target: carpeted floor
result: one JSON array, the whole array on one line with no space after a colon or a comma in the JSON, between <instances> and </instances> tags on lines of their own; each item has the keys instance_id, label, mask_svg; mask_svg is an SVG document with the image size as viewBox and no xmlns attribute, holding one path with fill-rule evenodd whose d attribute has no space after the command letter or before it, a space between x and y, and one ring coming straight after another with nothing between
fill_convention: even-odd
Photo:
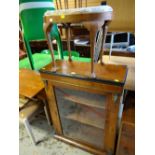
<instances>
[{"instance_id":1,"label":"carpeted floor","mask_svg":"<svg viewBox=\"0 0 155 155\"><path fill-rule=\"evenodd\" d=\"M40 143L35 146L32 143L29 137L23 124L19 124L19 155L91 155L91 154L82 150L67 144L59 141L53 138L54 133L54 129L48 125L46 119L42 116L38 116L37 119L35 119L31 122L32 130L37 141L41 141Z\"/></svg>"}]
</instances>

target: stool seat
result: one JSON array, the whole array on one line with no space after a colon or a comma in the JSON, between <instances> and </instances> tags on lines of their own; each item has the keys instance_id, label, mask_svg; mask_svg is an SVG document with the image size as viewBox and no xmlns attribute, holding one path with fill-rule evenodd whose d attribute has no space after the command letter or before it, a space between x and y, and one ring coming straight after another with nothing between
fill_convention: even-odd
<instances>
[{"instance_id":1,"label":"stool seat","mask_svg":"<svg viewBox=\"0 0 155 155\"><path fill-rule=\"evenodd\" d=\"M113 10L110 6L106 5L107 6L100 6L90 7L78 8L68 9L56 10L52 10L46 11L44 15L44 19L47 20L51 21L55 23L76 23L88 21L92 21L101 20L101 18L105 20L111 20L112 18L112 14Z\"/></svg>"},{"instance_id":2,"label":"stool seat","mask_svg":"<svg viewBox=\"0 0 155 155\"><path fill-rule=\"evenodd\" d=\"M89 31L90 35L90 44L91 64L91 78L95 78L96 77L94 69L94 62L97 62L98 58L100 58L101 65L105 64L104 63L102 59L104 43L105 43L106 36L107 32L108 24L112 19L113 10L110 6L106 5L107 6L101 6L82 8L68 9L52 11L46 11L44 15L44 22L43 26L48 42L49 50L50 48L53 64L52 72L53 71L57 71L56 63L54 58L54 54L52 42L50 36L50 32L53 27L54 23L58 24L62 24L64 25L66 30L67 44L67 48L69 52L69 59L70 63L72 61L71 54L71 48L70 44L71 34L71 27L74 26L70 24L75 24L80 23ZM97 37L98 32L100 32L100 37Z\"/></svg>"},{"instance_id":3,"label":"stool seat","mask_svg":"<svg viewBox=\"0 0 155 155\"><path fill-rule=\"evenodd\" d=\"M112 12L113 10L110 6L106 5L107 6L98 6L90 7L76 8L67 9L57 10L50 10L46 12L46 16L47 15L52 13L54 16L60 15L64 14L62 15L66 15L73 14L71 15L75 14L88 13L97 13L108 12L108 11Z\"/></svg>"}]
</instances>

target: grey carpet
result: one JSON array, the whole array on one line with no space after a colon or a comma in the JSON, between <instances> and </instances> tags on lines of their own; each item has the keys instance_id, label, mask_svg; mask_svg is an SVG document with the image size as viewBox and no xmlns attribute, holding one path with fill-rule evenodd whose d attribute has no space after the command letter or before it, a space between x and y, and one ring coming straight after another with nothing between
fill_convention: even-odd
<instances>
[{"instance_id":1,"label":"grey carpet","mask_svg":"<svg viewBox=\"0 0 155 155\"><path fill-rule=\"evenodd\" d=\"M32 143L29 137L23 124L20 123L19 126L19 155L91 155L91 154L82 150L67 144L63 142L59 141L54 138L53 137L54 133L54 129L48 125L46 120L44 117L38 116L38 118L33 120L31 123L32 130L37 141L41 141L40 143L35 146Z\"/></svg>"}]
</instances>

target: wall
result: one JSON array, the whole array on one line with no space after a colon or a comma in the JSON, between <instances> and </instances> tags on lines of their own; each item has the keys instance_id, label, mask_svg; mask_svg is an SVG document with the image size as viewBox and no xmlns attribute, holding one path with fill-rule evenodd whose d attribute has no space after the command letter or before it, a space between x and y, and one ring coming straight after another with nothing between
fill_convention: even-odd
<instances>
[{"instance_id":1,"label":"wall","mask_svg":"<svg viewBox=\"0 0 155 155\"><path fill-rule=\"evenodd\" d=\"M107 4L111 6L113 6L112 7L114 11L113 16L113 20L110 25L109 30L110 31L129 31L134 32L135 30L135 0L106 0ZM97 6L101 4L102 0L87 0L88 7L89 6ZM74 8L74 1L76 0L68 0L69 2L69 8ZM85 6L85 0L82 0L83 6ZM64 8L64 0L60 0L62 1L62 5Z\"/></svg>"}]
</instances>

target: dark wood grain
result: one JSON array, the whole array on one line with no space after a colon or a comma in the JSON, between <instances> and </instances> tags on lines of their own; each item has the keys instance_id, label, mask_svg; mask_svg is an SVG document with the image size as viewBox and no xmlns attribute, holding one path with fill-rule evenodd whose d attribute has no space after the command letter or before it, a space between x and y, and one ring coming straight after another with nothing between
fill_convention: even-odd
<instances>
[{"instance_id":1,"label":"dark wood grain","mask_svg":"<svg viewBox=\"0 0 155 155\"><path fill-rule=\"evenodd\" d=\"M113 98L114 97L113 94L109 94L111 95L108 95L108 99L107 110L108 108L107 116L108 114L105 127L105 147L107 152L112 153L114 151L115 145L116 131L117 133L116 126L117 128L116 124L117 120L118 120L117 115L118 117L117 113L118 114L120 102L120 97L122 96L118 95L117 98L117 99L115 102Z\"/></svg>"},{"instance_id":2,"label":"dark wood grain","mask_svg":"<svg viewBox=\"0 0 155 155\"><path fill-rule=\"evenodd\" d=\"M106 95L104 94L109 93L114 93L121 94L123 90L123 88L119 86L110 85L102 83L93 82L77 79L70 78L66 77L65 78L60 76L53 76L55 75L51 76L50 74L42 73L41 74L42 78L45 79L52 81L52 84L53 82L55 86L62 86L66 88L71 88L77 90L81 90L90 92L95 93Z\"/></svg>"},{"instance_id":3,"label":"dark wood grain","mask_svg":"<svg viewBox=\"0 0 155 155\"><path fill-rule=\"evenodd\" d=\"M68 10L61 12L62 11L49 12L47 11L44 15L44 25L48 25L49 26L44 26L44 31L47 37L47 39L50 34L50 31L48 31L52 29L53 22L58 24L61 23L66 25L66 29L70 29L70 26L68 26L72 23L82 23L82 24L90 33L90 42L91 46L90 50L91 56L91 75L92 77L96 77L96 75L94 69L94 61L95 45L97 32L103 27L107 27L110 22L112 19L112 9L110 9L107 11L101 10L103 11L98 12L88 11L85 10L85 11L74 9L71 14ZM67 37L68 47L68 51L70 51L70 46L69 42L70 38L70 35L68 35L69 31L68 30ZM52 56L52 61L55 66L55 60ZM52 51L52 43L49 48L50 48L53 53L55 51ZM69 53L69 59L71 62L71 58ZM103 56L100 54L98 54L102 56L99 57L102 57ZM82 5L81 3L80 7ZM49 39L48 41L50 42ZM101 60L102 62L102 59ZM55 67L56 69L56 66Z\"/></svg>"},{"instance_id":4,"label":"dark wood grain","mask_svg":"<svg viewBox=\"0 0 155 155\"><path fill-rule=\"evenodd\" d=\"M103 150L97 149L91 146L88 145L90 144L83 143L76 140L70 139L63 136L57 135L53 136L57 139L65 142L72 145L85 150L90 152L96 155L107 155L107 153Z\"/></svg>"},{"instance_id":5,"label":"dark wood grain","mask_svg":"<svg viewBox=\"0 0 155 155\"><path fill-rule=\"evenodd\" d=\"M92 22L94 21L96 22L102 20L102 21L111 20L112 18L112 13L110 12L108 12L106 13L101 14L99 13L83 14L85 13L76 14L72 16L72 14L65 16L66 17L62 19L62 16L61 15L53 16L53 14L45 14L44 18L44 22L48 23L52 20L50 19L54 20L52 21L58 24L61 23L79 23L83 22L92 21Z\"/></svg>"},{"instance_id":6,"label":"dark wood grain","mask_svg":"<svg viewBox=\"0 0 155 155\"><path fill-rule=\"evenodd\" d=\"M119 141L116 155L135 155L135 124L123 121L121 125L119 136L118 142Z\"/></svg>"},{"instance_id":7,"label":"dark wood grain","mask_svg":"<svg viewBox=\"0 0 155 155\"><path fill-rule=\"evenodd\" d=\"M105 81L101 81L99 82L95 80L91 81L85 78L86 76L90 75L89 68L90 70L90 63L71 62L60 60L61 61L56 61L58 69L56 72L52 72L52 65L50 64L45 67L40 71L42 79L45 81L47 97L48 97L48 102L50 109L50 113L53 119L53 122L56 133L55 137L63 141L81 148L98 155L111 154L109 153L113 154L115 145L117 120L119 105L120 101L120 97L123 91L123 86L125 82L126 72L127 74L127 69L125 66L115 65L106 65L96 64L95 67L96 71L96 75L102 79L106 79L107 81L112 80L115 76L121 81L123 85L115 85L115 83L110 84ZM71 139L65 135L62 131L63 131L62 125L60 119L60 110L58 105L57 105L60 100L56 99L56 95L54 89L56 88L60 88L64 89L65 88L73 90L77 90L81 91L88 92L95 94L101 94L106 96L105 107L103 120L96 122L88 115L85 119L80 119L84 116L80 113L81 117L75 113L70 114L64 118L81 123L98 129L102 129L103 134L99 135L104 137L99 147L90 143L89 140L86 144L82 139L77 141L77 139ZM89 104L94 101L89 102L89 100L81 100L80 106L84 106L84 101L87 102L85 105L90 106ZM81 75L79 76L83 78L76 78L76 74ZM96 106L90 108L96 108L97 104ZM105 120L105 126L104 123L104 118ZM68 76L63 76L67 74Z\"/></svg>"},{"instance_id":8,"label":"dark wood grain","mask_svg":"<svg viewBox=\"0 0 155 155\"><path fill-rule=\"evenodd\" d=\"M124 88L127 90L131 90L134 91L135 89L135 58L128 57L112 56L111 57L109 61L109 56L105 56L103 57L105 64L109 64L122 65L126 65L128 69L128 72Z\"/></svg>"},{"instance_id":9,"label":"dark wood grain","mask_svg":"<svg viewBox=\"0 0 155 155\"><path fill-rule=\"evenodd\" d=\"M53 66L50 64L41 69L40 72L52 74L57 75L73 77L73 76L79 78L77 77L82 78L88 80L92 80L93 78L91 78L91 74L90 69L91 71L91 67L90 63L71 61L73 62L63 61L57 60L56 63L58 70L55 72L51 72ZM96 77L95 79L94 77L94 82L96 80L97 82L97 79L103 81L111 82L117 85L117 83L125 83L126 76L127 72L127 67L122 65L118 65L108 64L107 65L95 64L94 69L95 69Z\"/></svg>"},{"instance_id":10,"label":"dark wood grain","mask_svg":"<svg viewBox=\"0 0 155 155\"><path fill-rule=\"evenodd\" d=\"M56 101L54 89L50 81L44 81L45 83L45 89L47 96L48 104L52 120L55 130L57 134L62 135L62 128L60 122L60 120L57 107L57 103Z\"/></svg>"},{"instance_id":11,"label":"dark wood grain","mask_svg":"<svg viewBox=\"0 0 155 155\"><path fill-rule=\"evenodd\" d=\"M118 136L116 155L135 155L135 92L131 91L129 91L126 96L124 103L124 107L122 119L121 124L121 126L119 130L119 138Z\"/></svg>"}]
</instances>

